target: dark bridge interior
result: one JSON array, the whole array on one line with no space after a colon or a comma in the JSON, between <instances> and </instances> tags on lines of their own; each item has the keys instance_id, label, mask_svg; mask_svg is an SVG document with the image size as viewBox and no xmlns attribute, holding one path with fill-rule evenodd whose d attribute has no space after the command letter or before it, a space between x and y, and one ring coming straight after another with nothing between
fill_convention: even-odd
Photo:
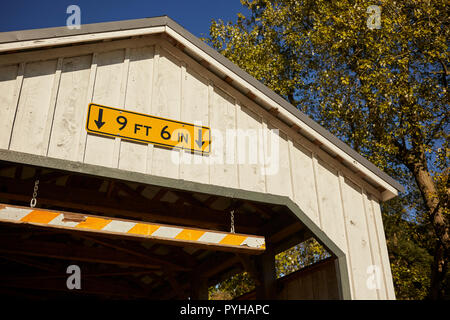
<instances>
[{"instance_id":1,"label":"dark bridge interior","mask_svg":"<svg viewBox=\"0 0 450 320\"><path fill-rule=\"evenodd\" d=\"M0 161L0 203L24 206L29 206L35 181L40 180L36 208L68 211L81 213L224 231L230 232L230 210L235 209L235 232L265 236L267 249L265 253L257 255L214 247L199 247L189 244L177 242L170 243L131 237L0 222L0 295L40 300L57 298L104 299L114 298L129 299L207 299L209 287L239 272L246 271L255 279L256 290L246 298L276 298L282 288L272 281L274 270L274 255L314 236L285 206L224 197L136 183L58 170ZM67 267L74 264L81 268L82 290L67 290Z\"/></svg>"}]
</instances>

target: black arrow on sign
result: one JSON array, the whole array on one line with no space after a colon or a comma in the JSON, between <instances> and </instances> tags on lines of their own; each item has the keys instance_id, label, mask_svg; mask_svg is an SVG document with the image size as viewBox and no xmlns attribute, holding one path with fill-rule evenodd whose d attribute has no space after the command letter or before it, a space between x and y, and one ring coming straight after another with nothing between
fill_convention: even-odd
<instances>
[{"instance_id":1,"label":"black arrow on sign","mask_svg":"<svg viewBox=\"0 0 450 320\"><path fill-rule=\"evenodd\" d=\"M198 137L195 141L197 144L199 148L201 148L205 142L203 141L202 140L202 129L198 129Z\"/></svg>"},{"instance_id":2,"label":"black arrow on sign","mask_svg":"<svg viewBox=\"0 0 450 320\"><path fill-rule=\"evenodd\" d=\"M107 122L103 122L102 119L103 113L103 109L99 109L99 111L98 120L94 120L99 130L103 125Z\"/></svg>"}]
</instances>

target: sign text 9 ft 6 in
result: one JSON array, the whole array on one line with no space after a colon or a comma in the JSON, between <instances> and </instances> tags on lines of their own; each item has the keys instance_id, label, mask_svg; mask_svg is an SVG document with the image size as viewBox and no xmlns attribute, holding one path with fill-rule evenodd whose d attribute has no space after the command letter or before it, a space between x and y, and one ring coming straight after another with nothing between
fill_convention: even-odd
<instances>
[{"instance_id":1,"label":"sign text 9 ft 6 in","mask_svg":"<svg viewBox=\"0 0 450 320\"><path fill-rule=\"evenodd\" d=\"M89 104L86 128L88 132L113 137L119 137L123 139L145 143L150 143L167 147L190 150L196 153L210 154L210 128L174 120L142 114L130 111L109 107L92 103Z\"/></svg>"}]
</instances>

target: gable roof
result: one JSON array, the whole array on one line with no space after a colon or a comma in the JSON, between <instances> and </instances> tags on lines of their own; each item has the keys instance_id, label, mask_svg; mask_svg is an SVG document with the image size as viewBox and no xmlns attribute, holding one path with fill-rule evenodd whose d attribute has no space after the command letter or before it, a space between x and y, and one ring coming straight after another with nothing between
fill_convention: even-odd
<instances>
[{"instance_id":1,"label":"gable roof","mask_svg":"<svg viewBox=\"0 0 450 320\"><path fill-rule=\"evenodd\" d=\"M296 128L313 140L317 140L324 150L340 160L355 171L361 172L372 184L374 183L384 190L382 194L383 200L387 200L404 191L403 186L354 150L345 143L266 86L240 68L167 16L81 25L80 29L70 29L66 27L47 28L7 32L0 33L0 54L59 45L63 45L107 39L118 38L155 33L165 33L176 41L180 43L183 50L198 61L203 61L203 65L222 78L229 78L227 82L265 108L275 110L279 118Z\"/></svg>"}]
</instances>

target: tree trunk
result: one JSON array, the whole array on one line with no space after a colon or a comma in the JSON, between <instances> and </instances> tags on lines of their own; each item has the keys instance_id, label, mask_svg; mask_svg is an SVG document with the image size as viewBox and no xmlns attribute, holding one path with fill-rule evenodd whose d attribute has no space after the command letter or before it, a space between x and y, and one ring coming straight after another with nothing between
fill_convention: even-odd
<instances>
[{"instance_id":1,"label":"tree trunk","mask_svg":"<svg viewBox=\"0 0 450 320\"><path fill-rule=\"evenodd\" d=\"M420 160L416 158L413 160L409 158L408 165L413 174L424 201L428 214L429 221L434 229L436 237L434 260L432 267L430 289L428 298L433 299L442 299L444 295L443 286L447 270L447 263L449 251L449 226L448 221L444 215L444 210L446 203L440 203L434 182L428 170L424 153Z\"/></svg>"}]
</instances>

